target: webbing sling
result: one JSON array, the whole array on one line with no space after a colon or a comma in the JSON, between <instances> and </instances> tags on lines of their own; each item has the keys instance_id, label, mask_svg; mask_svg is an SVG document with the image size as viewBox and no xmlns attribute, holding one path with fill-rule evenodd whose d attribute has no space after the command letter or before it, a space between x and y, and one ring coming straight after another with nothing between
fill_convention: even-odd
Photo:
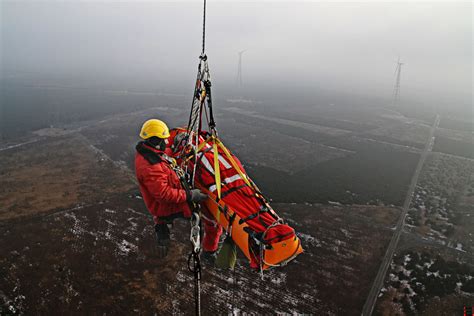
<instances>
[{"instance_id":1,"label":"webbing sling","mask_svg":"<svg viewBox=\"0 0 474 316\"><path fill-rule=\"evenodd\" d=\"M270 210L266 207L261 207L257 212L253 213L250 215L244 218L242 218L239 220L239 224L241 224L253 219L260 216L261 213L264 213L269 211ZM268 225L261 221L263 226L266 227L268 227Z\"/></svg>"},{"instance_id":2,"label":"webbing sling","mask_svg":"<svg viewBox=\"0 0 474 316\"><path fill-rule=\"evenodd\" d=\"M216 143L215 140L213 144L214 156L214 166L215 182L217 190L218 199L220 200L221 198L221 182L220 173L219 156Z\"/></svg>"},{"instance_id":3,"label":"webbing sling","mask_svg":"<svg viewBox=\"0 0 474 316\"><path fill-rule=\"evenodd\" d=\"M214 167L215 181L218 197L219 201L221 198L221 186L220 171L220 167L218 157L217 146L215 142L213 143L214 157ZM217 219L219 222L220 218L220 213L221 215L220 209L219 212L217 214Z\"/></svg>"}]
</instances>

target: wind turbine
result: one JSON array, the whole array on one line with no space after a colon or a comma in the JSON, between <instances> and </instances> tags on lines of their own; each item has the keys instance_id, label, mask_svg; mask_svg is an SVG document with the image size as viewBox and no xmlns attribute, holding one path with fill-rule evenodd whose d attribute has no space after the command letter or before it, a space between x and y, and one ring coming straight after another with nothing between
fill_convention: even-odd
<instances>
[{"instance_id":1,"label":"wind turbine","mask_svg":"<svg viewBox=\"0 0 474 316\"><path fill-rule=\"evenodd\" d=\"M239 58L238 61L238 66L237 77L237 81L240 87L241 87L243 83L242 76L242 57L243 53L247 50L243 50L239 52L238 53Z\"/></svg>"},{"instance_id":2,"label":"wind turbine","mask_svg":"<svg viewBox=\"0 0 474 316\"><path fill-rule=\"evenodd\" d=\"M394 106L398 105L398 104L400 97L400 87L401 73L402 65L404 65L404 63L400 62L400 57L398 57L397 65L395 71L396 76L395 83L393 91L392 100L392 105Z\"/></svg>"}]
</instances>

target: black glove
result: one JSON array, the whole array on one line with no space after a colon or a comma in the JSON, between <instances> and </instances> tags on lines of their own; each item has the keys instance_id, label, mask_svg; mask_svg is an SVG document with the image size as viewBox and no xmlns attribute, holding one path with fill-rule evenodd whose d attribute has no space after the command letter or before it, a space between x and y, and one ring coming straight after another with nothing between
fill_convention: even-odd
<instances>
[{"instance_id":1,"label":"black glove","mask_svg":"<svg viewBox=\"0 0 474 316\"><path fill-rule=\"evenodd\" d=\"M163 258L166 257L168 250L170 242L170 232L168 227L166 223L161 223L163 224L156 224L155 226L155 230L157 238L157 242L158 256L159 258Z\"/></svg>"},{"instance_id":2,"label":"black glove","mask_svg":"<svg viewBox=\"0 0 474 316\"><path fill-rule=\"evenodd\" d=\"M203 201L208 198L208 195L203 193L198 189L194 189L190 191L189 200L189 201L194 202L199 202Z\"/></svg>"}]
</instances>

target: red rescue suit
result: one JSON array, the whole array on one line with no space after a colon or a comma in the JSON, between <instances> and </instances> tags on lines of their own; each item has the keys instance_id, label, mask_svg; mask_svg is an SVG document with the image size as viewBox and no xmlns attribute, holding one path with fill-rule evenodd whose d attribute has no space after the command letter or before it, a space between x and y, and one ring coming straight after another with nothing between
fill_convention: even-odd
<instances>
[{"instance_id":1,"label":"red rescue suit","mask_svg":"<svg viewBox=\"0 0 474 316\"><path fill-rule=\"evenodd\" d=\"M191 211L187 201L189 198L189 193L183 188L179 179L169 162L164 159L154 161L151 157L146 158L146 153L140 153L139 147L145 151L150 151L161 156L164 152L147 145L146 143L142 142L137 145L137 152L135 158L135 171L141 193L146 206L153 217L155 224L178 217L184 217L189 218L191 215ZM204 251L217 251L219 239L223 229L212 222L203 218L204 229L203 248ZM211 214L206 214L206 210L203 210L206 217L212 218Z\"/></svg>"},{"instance_id":2,"label":"red rescue suit","mask_svg":"<svg viewBox=\"0 0 474 316\"><path fill-rule=\"evenodd\" d=\"M163 159L153 164L144 157L141 153L137 152L135 158L135 170L141 193L146 206L149 211L153 216L155 223L158 223L159 219L177 215L181 212L184 217L190 217L191 211L187 202L188 194L182 186L178 177L171 167L169 163ZM143 143L141 143L144 148L152 151L160 155L164 153Z\"/></svg>"}]
</instances>

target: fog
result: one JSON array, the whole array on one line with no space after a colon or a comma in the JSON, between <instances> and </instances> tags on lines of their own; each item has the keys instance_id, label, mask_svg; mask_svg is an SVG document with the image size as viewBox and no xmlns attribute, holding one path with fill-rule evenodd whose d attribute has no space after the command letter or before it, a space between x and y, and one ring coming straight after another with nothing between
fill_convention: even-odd
<instances>
[{"instance_id":1,"label":"fog","mask_svg":"<svg viewBox=\"0 0 474 316\"><path fill-rule=\"evenodd\" d=\"M293 95L323 91L359 94L390 99L394 85L396 61L399 55L403 63L401 91L402 99L448 106L455 104L472 105L472 4L468 2L449 3L445 2L398 3L388 2L343 3L339 2L226 2L209 0L208 5L206 47L215 86L230 94L245 95L240 89L287 92ZM201 1L187 2L130 1L126 2L105 1L101 2L45 1L1 1L1 73L4 80L31 77L38 81L54 79L77 84L100 84L137 85L147 89L157 89L186 93L192 88L202 39L202 5ZM238 57L237 51L246 50L243 56L243 87L239 88L236 83Z\"/></svg>"}]
</instances>

